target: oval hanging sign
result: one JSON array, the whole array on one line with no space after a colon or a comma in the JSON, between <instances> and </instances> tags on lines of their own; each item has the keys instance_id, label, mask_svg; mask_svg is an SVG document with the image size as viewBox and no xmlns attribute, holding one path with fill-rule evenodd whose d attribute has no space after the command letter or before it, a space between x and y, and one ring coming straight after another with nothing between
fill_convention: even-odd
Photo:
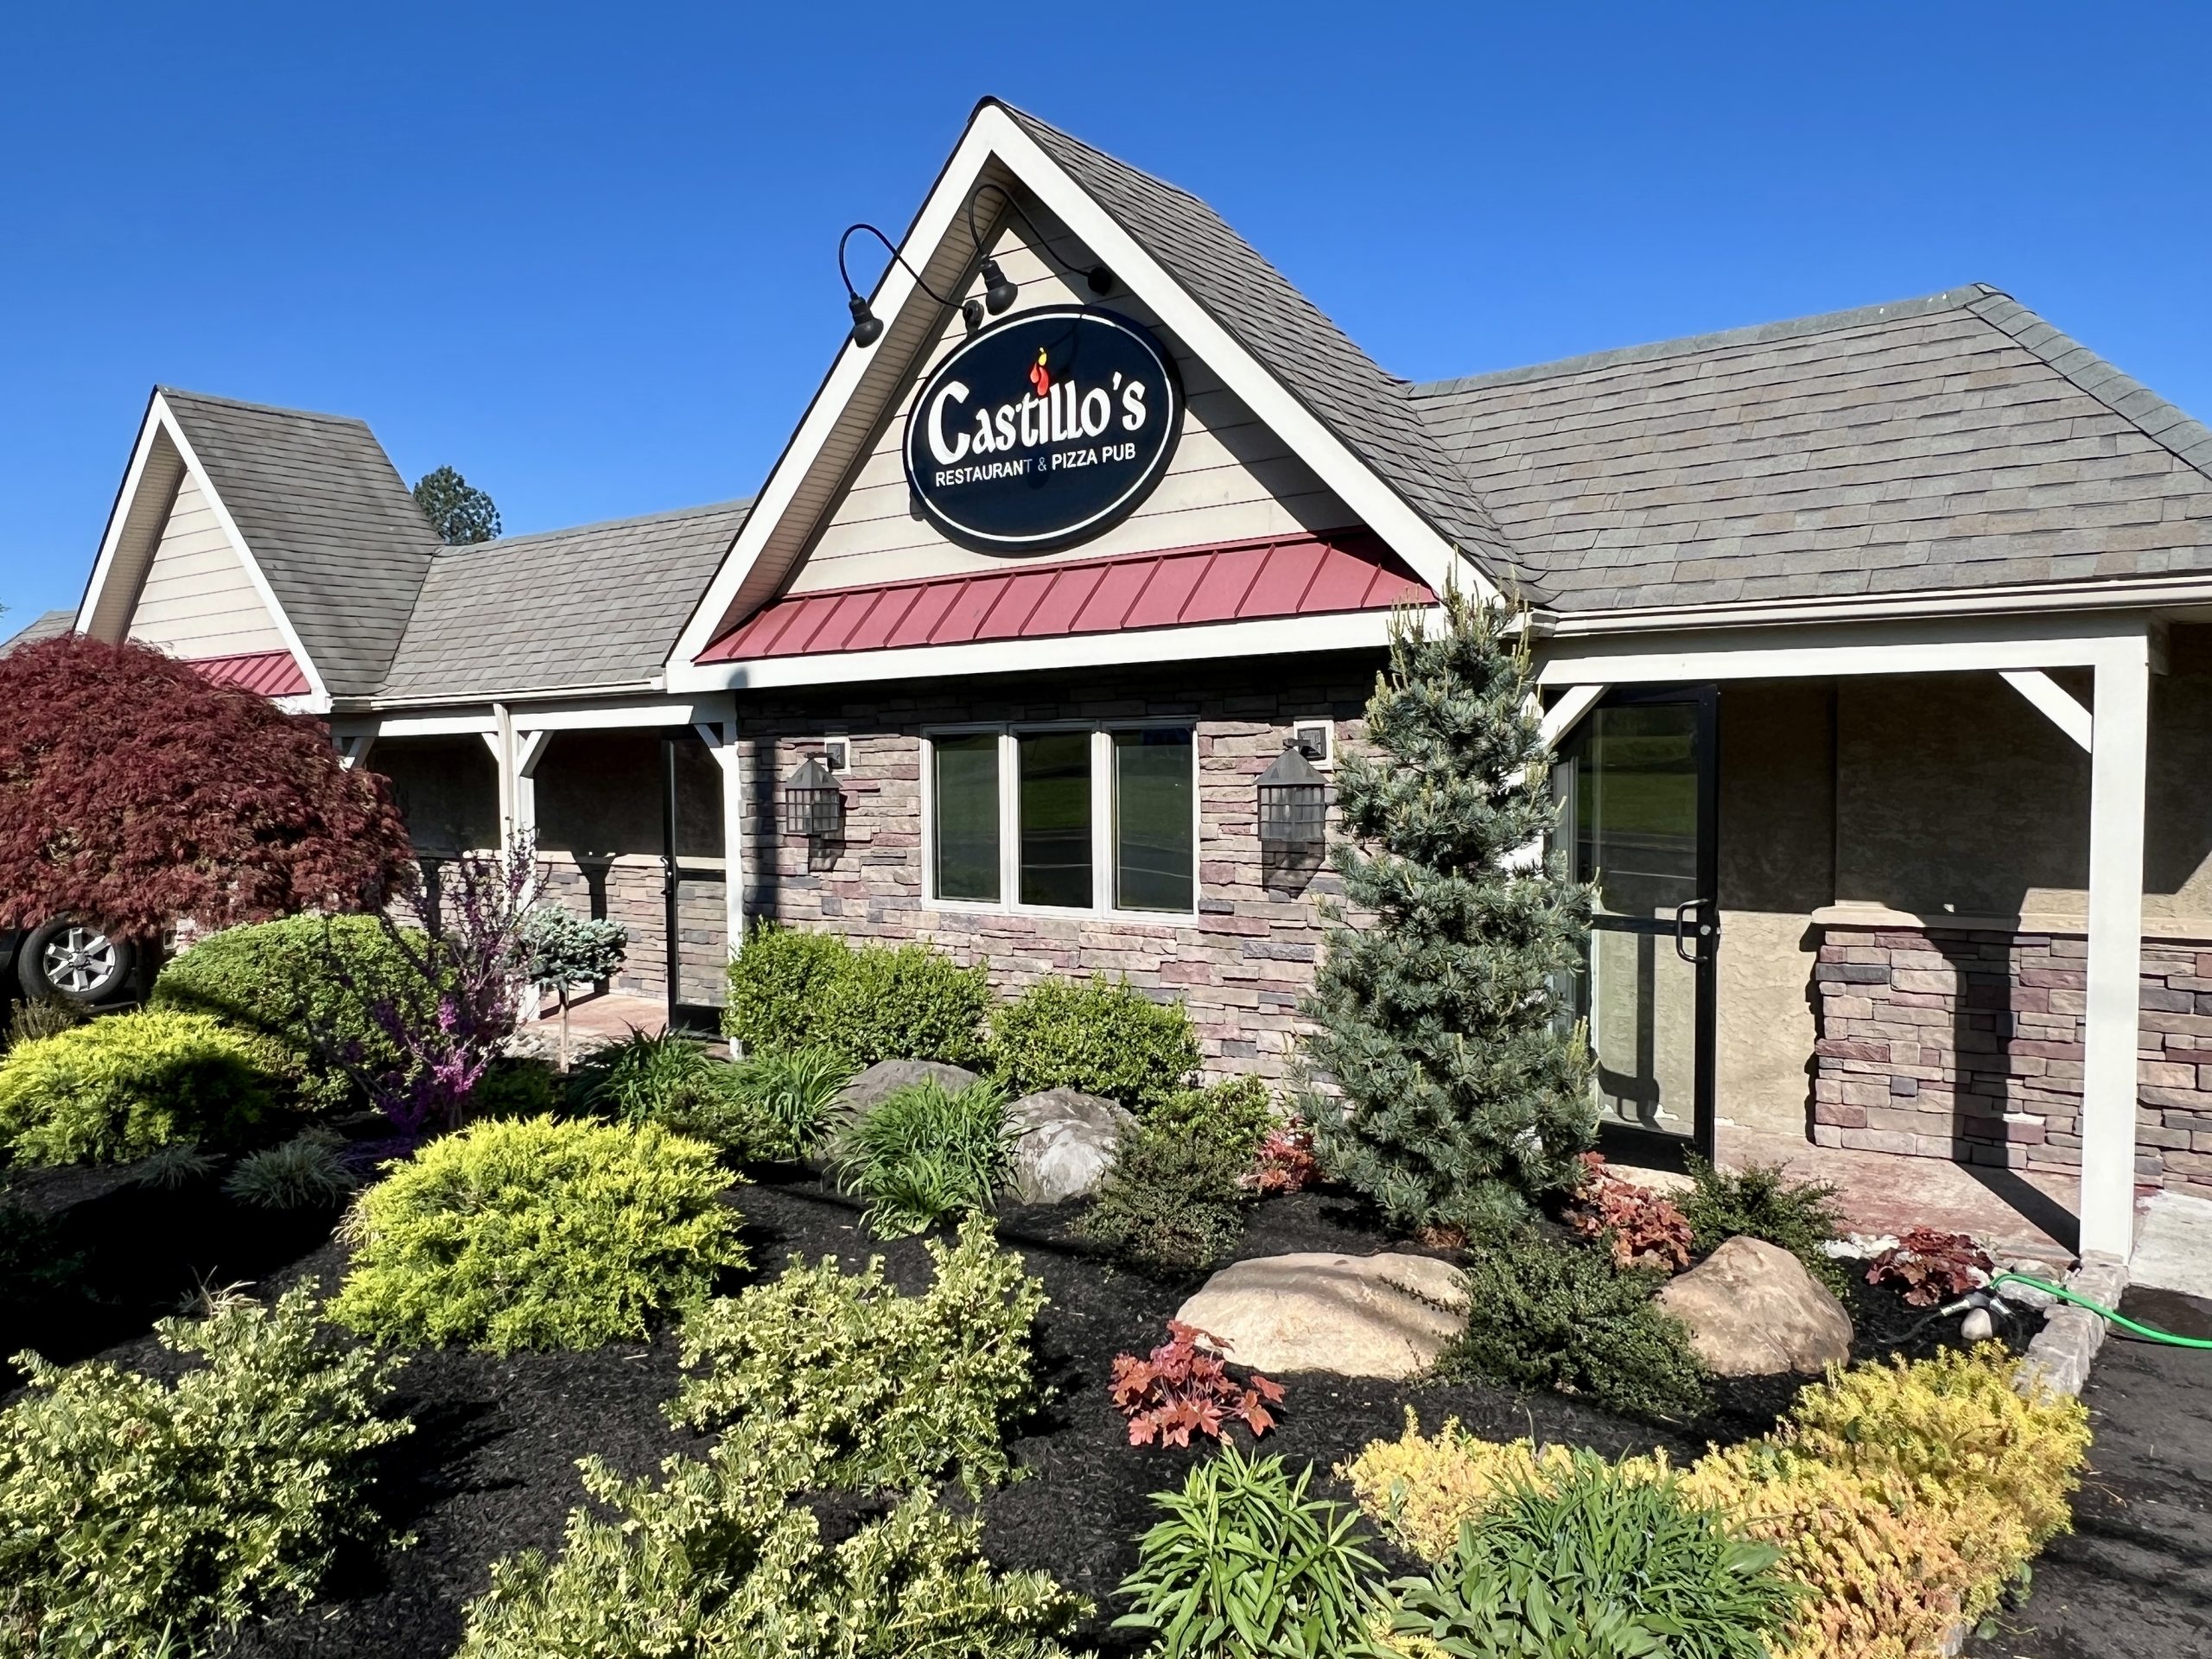
<instances>
[{"instance_id":1,"label":"oval hanging sign","mask_svg":"<svg viewBox=\"0 0 2212 1659\"><path fill-rule=\"evenodd\" d=\"M927 518L950 538L969 547L1010 551L1042 550L1097 536L1132 512L1155 488L1174 452L1182 423L1182 391L1171 358L1147 330L1124 316L1096 308L1069 305L1027 312L979 332L954 351L927 378L909 412L904 449L906 480Z\"/></svg>"}]
</instances>

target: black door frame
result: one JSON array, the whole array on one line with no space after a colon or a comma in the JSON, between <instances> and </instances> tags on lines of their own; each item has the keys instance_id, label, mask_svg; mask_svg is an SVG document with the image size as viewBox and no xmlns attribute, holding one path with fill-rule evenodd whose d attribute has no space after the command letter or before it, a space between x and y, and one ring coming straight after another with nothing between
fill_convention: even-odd
<instances>
[{"instance_id":1,"label":"black door frame","mask_svg":"<svg viewBox=\"0 0 2212 1659\"><path fill-rule=\"evenodd\" d=\"M1592 930L1653 936L1694 963L1695 1007L1693 1025L1693 1132L1686 1136L1616 1122L1601 1122L1599 1145L1609 1155L1618 1152L1642 1164L1680 1169L1686 1152L1713 1160L1717 1109L1717 958L1721 942L1719 899L1719 687L1709 683L1615 687L1585 713L1586 723L1604 709L1658 704L1686 704L1694 708L1698 827L1696 898L1680 907L1672 919L1623 917L1592 919ZM1580 733L1569 734L1561 759L1572 757ZM1578 844L1571 862L1579 862L1579 826L1568 824L1567 830ZM1582 983L1586 1013L1591 976L1586 967Z\"/></svg>"}]
</instances>

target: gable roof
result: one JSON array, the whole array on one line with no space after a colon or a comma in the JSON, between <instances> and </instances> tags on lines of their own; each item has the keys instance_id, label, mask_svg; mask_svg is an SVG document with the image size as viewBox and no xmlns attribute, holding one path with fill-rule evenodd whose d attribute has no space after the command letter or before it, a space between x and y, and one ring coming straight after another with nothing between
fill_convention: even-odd
<instances>
[{"instance_id":1,"label":"gable roof","mask_svg":"<svg viewBox=\"0 0 2212 1659\"><path fill-rule=\"evenodd\" d=\"M328 693L337 697L374 692L388 672L439 543L372 432L359 419L261 405L162 387L158 391Z\"/></svg>"},{"instance_id":2,"label":"gable roof","mask_svg":"<svg viewBox=\"0 0 2212 1659\"><path fill-rule=\"evenodd\" d=\"M2212 570L2212 434L1999 290L1980 283L1909 301L1651 345L1417 387L1414 397L1427 423L1532 566L1554 608L1594 611L1936 590Z\"/></svg>"},{"instance_id":3,"label":"gable roof","mask_svg":"<svg viewBox=\"0 0 2212 1659\"><path fill-rule=\"evenodd\" d=\"M1306 297L1198 198L1112 157L1001 99L984 100L1003 110L1310 410L1444 534L1499 581L1516 580L1529 592L1531 579L1479 497L1453 467L1415 407L1409 383L1388 374Z\"/></svg>"},{"instance_id":4,"label":"gable roof","mask_svg":"<svg viewBox=\"0 0 2212 1659\"><path fill-rule=\"evenodd\" d=\"M385 698L498 696L550 690L645 685L660 674L678 632L747 516L749 502L734 502L503 539L443 551L431 561L419 601L379 695Z\"/></svg>"},{"instance_id":5,"label":"gable roof","mask_svg":"<svg viewBox=\"0 0 2212 1659\"><path fill-rule=\"evenodd\" d=\"M74 625L76 612L73 608L49 610L42 613L15 633L0 641L0 654L18 646L30 645L68 632Z\"/></svg>"}]
</instances>

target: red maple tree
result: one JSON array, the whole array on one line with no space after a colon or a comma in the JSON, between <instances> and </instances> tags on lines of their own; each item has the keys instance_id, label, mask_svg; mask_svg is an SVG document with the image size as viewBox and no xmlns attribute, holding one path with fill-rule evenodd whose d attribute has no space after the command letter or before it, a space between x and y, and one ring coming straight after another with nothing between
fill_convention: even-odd
<instances>
[{"instance_id":1,"label":"red maple tree","mask_svg":"<svg viewBox=\"0 0 2212 1659\"><path fill-rule=\"evenodd\" d=\"M210 683L188 664L139 644L114 645L67 634L0 655L0 926L35 926L59 915L85 919L125 937L150 938L183 917L211 929L317 908L347 912L380 907L412 860L406 829L381 777L343 766L320 721L283 712L252 691Z\"/></svg>"}]
</instances>

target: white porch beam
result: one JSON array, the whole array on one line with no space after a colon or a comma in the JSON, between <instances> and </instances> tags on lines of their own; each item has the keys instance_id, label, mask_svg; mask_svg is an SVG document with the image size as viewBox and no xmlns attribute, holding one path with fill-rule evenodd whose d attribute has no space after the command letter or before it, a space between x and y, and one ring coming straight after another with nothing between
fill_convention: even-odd
<instances>
[{"instance_id":1,"label":"white porch beam","mask_svg":"<svg viewBox=\"0 0 2212 1659\"><path fill-rule=\"evenodd\" d=\"M2139 615L2104 618L2001 618L1888 623L1846 628L1808 627L1718 631L1659 639L1633 636L1554 638L1540 642L1539 683L1549 686L1722 681L1733 679L1866 676L2095 666L2102 661L2142 656L2145 623Z\"/></svg>"},{"instance_id":2,"label":"white porch beam","mask_svg":"<svg viewBox=\"0 0 2212 1659\"><path fill-rule=\"evenodd\" d=\"M334 734L334 742L338 750L342 766L349 770L358 767L365 762L376 741L377 733L371 731L365 734Z\"/></svg>"},{"instance_id":3,"label":"white porch beam","mask_svg":"<svg viewBox=\"0 0 2212 1659\"><path fill-rule=\"evenodd\" d=\"M745 870L743 840L743 781L736 721L734 710L716 721L698 721L695 728L720 768L722 800L727 948L733 954L743 944L745 931Z\"/></svg>"},{"instance_id":4,"label":"white porch beam","mask_svg":"<svg viewBox=\"0 0 2212 1659\"><path fill-rule=\"evenodd\" d=\"M2001 670L2001 677L2086 753L2093 751L2093 723L2090 711L2042 670Z\"/></svg>"},{"instance_id":5,"label":"white porch beam","mask_svg":"<svg viewBox=\"0 0 2212 1659\"><path fill-rule=\"evenodd\" d=\"M728 699L682 697L604 700L563 705L514 707L512 717L518 731L596 730L694 725L716 717Z\"/></svg>"},{"instance_id":6,"label":"white porch beam","mask_svg":"<svg viewBox=\"0 0 2212 1659\"><path fill-rule=\"evenodd\" d=\"M497 730L496 718L487 710L450 714L385 715L378 718L378 729L381 737L391 738L452 736L475 734L490 734Z\"/></svg>"},{"instance_id":7,"label":"white porch beam","mask_svg":"<svg viewBox=\"0 0 2212 1659\"><path fill-rule=\"evenodd\" d=\"M2094 678L2085 1036L2080 1199L2081 1251L2107 1253L2126 1262L2133 1248L2149 671L2149 642L2139 635L2132 656L2100 663Z\"/></svg>"},{"instance_id":8,"label":"white porch beam","mask_svg":"<svg viewBox=\"0 0 2212 1659\"><path fill-rule=\"evenodd\" d=\"M1572 684L1541 718L1541 734L1547 746L1554 748L1610 688L1603 682Z\"/></svg>"}]
</instances>

